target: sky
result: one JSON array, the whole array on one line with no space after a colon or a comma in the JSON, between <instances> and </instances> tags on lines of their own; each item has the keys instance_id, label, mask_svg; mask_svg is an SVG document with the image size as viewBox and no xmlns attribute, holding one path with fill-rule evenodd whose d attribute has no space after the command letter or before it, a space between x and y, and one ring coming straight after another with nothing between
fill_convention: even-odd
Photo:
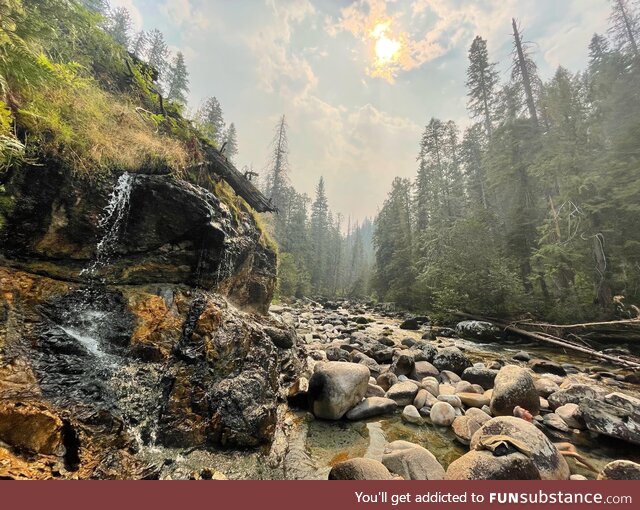
<instances>
[{"instance_id":1,"label":"sky","mask_svg":"<svg viewBox=\"0 0 640 510\"><path fill-rule=\"evenodd\" d=\"M487 39L491 59L498 63L503 82L509 79L511 44L511 17L517 18L532 46L542 79L549 79L560 64L577 73L586 66L588 44L593 34L606 32L608 26L609 0L114 0L110 4L129 8L137 28L162 30L172 50L184 53L190 73L190 107L195 109L210 95L219 98L227 123L234 122L238 131L239 152L237 166L252 165L257 172L266 170L270 145L279 116L286 115L289 128L290 181L300 191L313 196L319 177L324 176L331 210L355 221L376 215L396 176L414 178L417 170L416 159L421 132L432 116L469 125L465 81L468 48L476 34Z\"/></svg>"}]
</instances>

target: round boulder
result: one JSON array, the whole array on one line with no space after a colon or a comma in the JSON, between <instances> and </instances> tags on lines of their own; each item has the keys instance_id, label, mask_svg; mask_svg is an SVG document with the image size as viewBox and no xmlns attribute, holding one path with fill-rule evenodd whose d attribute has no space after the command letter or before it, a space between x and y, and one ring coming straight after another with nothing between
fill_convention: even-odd
<instances>
[{"instance_id":1,"label":"round boulder","mask_svg":"<svg viewBox=\"0 0 640 510\"><path fill-rule=\"evenodd\" d=\"M316 365L315 371L309 382L309 388L308 393L311 405L310 407L314 415L319 418L331 420L339 420L353 407L363 399L368 388L370 373L368 368L359 364L336 362L329 362Z\"/></svg>"},{"instance_id":2,"label":"round boulder","mask_svg":"<svg viewBox=\"0 0 640 510\"><path fill-rule=\"evenodd\" d=\"M329 480L393 480L393 476L385 466L380 462L376 460L367 458L355 458L336 464L331 470L328 477Z\"/></svg>"},{"instance_id":3,"label":"round boulder","mask_svg":"<svg viewBox=\"0 0 640 510\"><path fill-rule=\"evenodd\" d=\"M445 475L445 471L433 454L421 446L403 441L394 441L385 448L382 463L389 471L402 477L406 480L443 480Z\"/></svg>"},{"instance_id":4,"label":"round boulder","mask_svg":"<svg viewBox=\"0 0 640 510\"><path fill-rule=\"evenodd\" d=\"M474 450L459 458L450 465L446 473L446 480L540 480L540 473L530 458L521 453L512 453L508 455L495 457L491 452L484 450L476 451Z\"/></svg>"},{"instance_id":5,"label":"round boulder","mask_svg":"<svg viewBox=\"0 0 640 510\"><path fill-rule=\"evenodd\" d=\"M446 402L436 402L431 408L430 414L430 418L433 424L440 426L448 427L451 426L457 416L454 407L450 404Z\"/></svg>"},{"instance_id":6,"label":"round boulder","mask_svg":"<svg viewBox=\"0 0 640 510\"><path fill-rule=\"evenodd\" d=\"M519 418L503 416L491 419L487 422L473 435L470 447L474 450L484 436L497 436L504 435L523 443L532 453L531 459L540 473L540 478L544 480L567 480L570 475L569 465L553 443L537 428L532 424Z\"/></svg>"},{"instance_id":7,"label":"round boulder","mask_svg":"<svg viewBox=\"0 0 640 510\"><path fill-rule=\"evenodd\" d=\"M490 408L493 416L512 416L514 408L519 406L527 410L534 416L538 415L540 408L540 400L532 376L524 369L513 365L509 365L502 368L496 377L490 404Z\"/></svg>"},{"instance_id":8,"label":"round boulder","mask_svg":"<svg viewBox=\"0 0 640 510\"><path fill-rule=\"evenodd\" d=\"M440 371L447 370L459 375L463 373L464 370L472 366L470 360L456 347L445 347L447 348L440 349L433 359L433 365Z\"/></svg>"}]
</instances>

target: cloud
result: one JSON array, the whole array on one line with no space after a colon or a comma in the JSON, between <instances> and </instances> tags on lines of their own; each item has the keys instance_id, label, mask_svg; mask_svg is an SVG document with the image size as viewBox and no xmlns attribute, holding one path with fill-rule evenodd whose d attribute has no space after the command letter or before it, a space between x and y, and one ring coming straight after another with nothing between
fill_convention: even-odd
<instances>
[{"instance_id":1,"label":"cloud","mask_svg":"<svg viewBox=\"0 0 640 510\"><path fill-rule=\"evenodd\" d=\"M208 28L209 21L202 11L194 8L189 0L166 0L160 5L159 9L166 18L180 27L187 25L192 28L203 29Z\"/></svg>"},{"instance_id":2,"label":"cloud","mask_svg":"<svg viewBox=\"0 0 640 510\"><path fill-rule=\"evenodd\" d=\"M134 3L134 0L110 0L110 4L112 8L119 8L123 7L127 9L130 13L133 26L135 31L140 31L143 26L143 17L140 11Z\"/></svg>"},{"instance_id":3,"label":"cloud","mask_svg":"<svg viewBox=\"0 0 640 510\"><path fill-rule=\"evenodd\" d=\"M315 13L315 9L309 0L291 0L287 1L265 0L272 16L270 22L264 24L258 32L247 37L246 42L256 58L259 83L262 89L269 93L276 92L283 96L297 95L306 96L317 84L317 78L310 64L304 55L304 50L296 51L292 48L291 41L294 27L310 17Z\"/></svg>"}]
</instances>

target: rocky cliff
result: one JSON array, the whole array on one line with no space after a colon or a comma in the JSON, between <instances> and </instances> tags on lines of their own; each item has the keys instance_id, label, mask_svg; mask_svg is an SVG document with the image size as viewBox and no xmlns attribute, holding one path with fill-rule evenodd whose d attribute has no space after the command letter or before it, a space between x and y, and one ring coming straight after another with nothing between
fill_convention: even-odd
<instances>
[{"instance_id":1,"label":"rocky cliff","mask_svg":"<svg viewBox=\"0 0 640 510\"><path fill-rule=\"evenodd\" d=\"M278 425L278 410L285 388L293 381L299 365L294 333L281 322L265 315L274 291L277 256L267 244L250 211L207 190L171 176L130 174L82 180L51 163L15 170L4 177L0 227L0 478L153 478L156 467L144 464L135 453L144 446L201 447L214 445L252 447L270 443Z\"/></svg>"}]
</instances>

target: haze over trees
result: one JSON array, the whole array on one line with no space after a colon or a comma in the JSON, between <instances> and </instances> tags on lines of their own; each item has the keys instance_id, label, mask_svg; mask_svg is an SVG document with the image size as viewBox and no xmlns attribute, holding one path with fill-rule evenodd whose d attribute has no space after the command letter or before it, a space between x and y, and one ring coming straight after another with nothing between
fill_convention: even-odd
<instances>
[{"instance_id":1,"label":"haze over trees","mask_svg":"<svg viewBox=\"0 0 640 510\"><path fill-rule=\"evenodd\" d=\"M516 19L512 24L513 51L511 80L500 84L485 41L479 35L470 47L467 88L470 119L476 122L462 132L455 123L432 118L427 124L418 148L417 175L413 182L396 179L376 221L374 241L376 249L374 288L379 300L394 301L406 307L444 312L455 310L497 315L512 315L527 312L557 320L608 317L625 313L621 302L637 303L640 298L640 200L640 65L638 50L640 31L638 4L627 0L612 0L611 30L607 36L595 33L589 47L589 66L577 75L560 66L549 81L540 80L534 56Z\"/></svg>"}]
</instances>

